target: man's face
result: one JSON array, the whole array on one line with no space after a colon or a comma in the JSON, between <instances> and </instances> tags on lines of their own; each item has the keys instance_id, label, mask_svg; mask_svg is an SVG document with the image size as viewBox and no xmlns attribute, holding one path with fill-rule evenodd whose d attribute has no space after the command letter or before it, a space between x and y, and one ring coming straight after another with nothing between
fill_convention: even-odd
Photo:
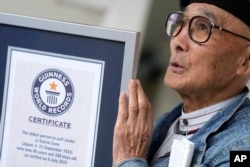
<instances>
[{"instance_id":1,"label":"man's face","mask_svg":"<svg viewBox=\"0 0 250 167\"><path fill-rule=\"evenodd\" d=\"M188 25L185 25L179 35L171 38L171 41L170 45L171 53L170 63L166 73L164 81L166 85L175 90L179 93L185 95L197 94L198 95L205 94L206 92L217 93L223 90L229 89L234 82L238 79L238 69L246 59L246 57L243 53L246 41L238 38L230 34L214 29L209 40L205 43L197 43L191 40L188 35ZM238 24L239 20L234 17L223 10L212 5L200 3L194 3L189 5L186 12L189 13L186 18L190 19L194 16L200 15L208 18L217 25L237 33L241 33Z\"/></svg>"}]
</instances>

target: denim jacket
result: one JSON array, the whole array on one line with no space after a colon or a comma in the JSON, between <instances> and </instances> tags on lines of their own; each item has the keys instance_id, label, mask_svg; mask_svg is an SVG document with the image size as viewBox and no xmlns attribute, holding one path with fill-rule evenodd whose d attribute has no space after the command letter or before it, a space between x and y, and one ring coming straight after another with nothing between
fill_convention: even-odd
<instances>
[{"instance_id":1,"label":"denim jacket","mask_svg":"<svg viewBox=\"0 0 250 167\"><path fill-rule=\"evenodd\" d=\"M198 131L192 136L189 140L195 143L195 147L193 156L191 164L192 167L229 167L230 157L230 150L250 150L250 100L246 98L248 91L247 89L245 92L235 98L229 105L219 112L214 116ZM152 162L151 161L154 155L164 140L169 129L171 125L181 114L182 104L179 105L170 112L163 115L155 122L153 135L148 154L148 159L146 160L139 158L132 158L124 161L117 165L119 167L167 167L169 159L169 153L162 157Z\"/></svg>"}]
</instances>

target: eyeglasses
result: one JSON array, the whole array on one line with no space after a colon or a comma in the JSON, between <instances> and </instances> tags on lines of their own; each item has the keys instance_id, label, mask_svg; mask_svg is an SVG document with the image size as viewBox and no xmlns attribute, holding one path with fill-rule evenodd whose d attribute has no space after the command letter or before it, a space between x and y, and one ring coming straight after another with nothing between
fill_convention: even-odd
<instances>
[{"instance_id":1,"label":"eyeglasses","mask_svg":"<svg viewBox=\"0 0 250 167\"><path fill-rule=\"evenodd\" d=\"M215 29L215 28L220 30L231 34L246 40L250 42L250 38L245 37L236 33L232 32L217 25L211 22L208 18L201 16L195 16L190 19L185 19L185 13L183 12L176 12L169 14L169 15L166 20L165 27L166 34L171 37L176 37L181 31L185 24L188 24L188 20L189 21L188 30L188 34L191 40L198 43L204 43L208 41L212 33L213 29Z\"/></svg>"}]
</instances>

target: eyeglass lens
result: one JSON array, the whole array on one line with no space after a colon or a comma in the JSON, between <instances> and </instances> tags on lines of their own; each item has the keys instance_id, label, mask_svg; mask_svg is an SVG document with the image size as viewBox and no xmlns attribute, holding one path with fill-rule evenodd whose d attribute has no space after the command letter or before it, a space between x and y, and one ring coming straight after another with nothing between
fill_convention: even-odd
<instances>
[{"instance_id":1,"label":"eyeglass lens","mask_svg":"<svg viewBox=\"0 0 250 167\"><path fill-rule=\"evenodd\" d=\"M210 22L207 18L200 16L196 16L192 18L191 19L188 26L188 32L190 39L196 42L203 43L201 42L205 42L209 39L211 32L211 30L212 26ZM178 35L181 31L185 23L183 13L173 13L169 15L166 22L166 32L168 36L174 37Z\"/></svg>"},{"instance_id":2,"label":"eyeglass lens","mask_svg":"<svg viewBox=\"0 0 250 167\"><path fill-rule=\"evenodd\" d=\"M167 19L165 27L166 27L166 31L167 35L174 37L178 35L182 28L183 23L182 19L183 21L183 18L181 14L173 13L169 15Z\"/></svg>"}]
</instances>

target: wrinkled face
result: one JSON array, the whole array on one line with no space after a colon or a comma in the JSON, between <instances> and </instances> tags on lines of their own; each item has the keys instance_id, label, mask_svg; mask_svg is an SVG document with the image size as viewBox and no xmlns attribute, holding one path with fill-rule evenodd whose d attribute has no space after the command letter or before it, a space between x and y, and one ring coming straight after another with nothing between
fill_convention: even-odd
<instances>
[{"instance_id":1,"label":"wrinkled face","mask_svg":"<svg viewBox=\"0 0 250 167\"><path fill-rule=\"evenodd\" d=\"M214 29L209 40L205 43L197 43L191 40L188 35L188 25L185 25L178 36L172 37L170 45L171 53L170 63L166 73L164 81L167 86L175 90L181 94L203 93L207 91L211 91L215 92L228 87L239 77L238 72L239 68L246 60L245 48L248 42L232 35L216 29ZM204 16L210 19L211 21L220 26L236 33L243 35L239 25L243 23L230 14L212 5L200 3L193 3L188 6L186 12L191 14L186 15L188 19L198 15ZM250 34L243 34L246 35L250 35Z\"/></svg>"}]
</instances>

